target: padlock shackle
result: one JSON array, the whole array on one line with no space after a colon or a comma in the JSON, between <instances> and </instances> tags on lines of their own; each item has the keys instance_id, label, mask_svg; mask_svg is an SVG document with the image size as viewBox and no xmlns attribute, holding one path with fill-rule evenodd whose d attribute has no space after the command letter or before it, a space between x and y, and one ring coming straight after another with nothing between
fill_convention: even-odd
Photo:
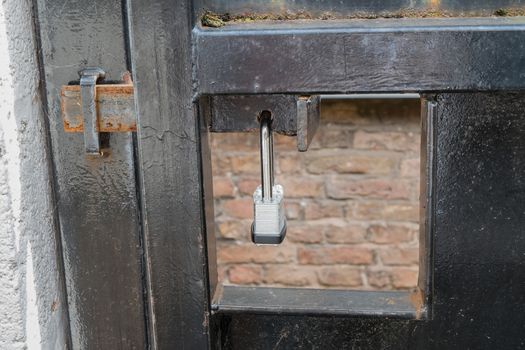
<instances>
[{"instance_id":1,"label":"padlock shackle","mask_svg":"<svg viewBox=\"0 0 525 350\"><path fill-rule=\"evenodd\" d=\"M262 113L260 119L260 147L261 169L261 183L263 200L272 200L272 192L274 181L273 151L273 140L271 126L272 119L270 113Z\"/></svg>"}]
</instances>

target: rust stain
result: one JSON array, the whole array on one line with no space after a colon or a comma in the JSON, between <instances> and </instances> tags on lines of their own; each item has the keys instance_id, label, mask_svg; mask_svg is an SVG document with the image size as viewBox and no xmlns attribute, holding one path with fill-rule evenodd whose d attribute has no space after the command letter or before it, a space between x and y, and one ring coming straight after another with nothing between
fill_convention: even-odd
<instances>
[{"instance_id":1,"label":"rust stain","mask_svg":"<svg viewBox=\"0 0 525 350\"><path fill-rule=\"evenodd\" d=\"M336 13L326 12L319 14L312 14L305 11L294 12L268 13L244 13L240 14L220 13L216 13L209 11L205 11L201 17L201 26L206 27L218 28L231 23L247 23L259 21L279 21L302 20L320 20L343 19L366 19L399 18L421 18L474 17L507 16L525 16L525 8L505 8L499 9L493 12L483 11L472 11L454 12L441 9L441 0L428 0L428 9L420 9L408 8L397 11L372 13L368 12L360 11L345 15Z\"/></svg>"},{"instance_id":2,"label":"rust stain","mask_svg":"<svg viewBox=\"0 0 525 350\"><path fill-rule=\"evenodd\" d=\"M416 319L420 319L423 311L424 309L424 294L422 290L418 288L417 288L410 294L409 298L410 302L414 307L416 311Z\"/></svg>"},{"instance_id":3,"label":"rust stain","mask_svg":"<svg viewBox=\"0 0 525 350\"><path fill-rule=\"evenodd\" d=\"M133 84L127 83L125 84L107 84L97 85L96 89L97 97L97 108L100 103L110 107L111 114L99 116L99 132L133 132L137 130L135 117L130 114L134 113L133 98L134 95ZM67 132L83 132L83 120L80 109L80 85L68 85L61 88L61 113L63 121L64 130Z\"/></svg>"}]
</instances>

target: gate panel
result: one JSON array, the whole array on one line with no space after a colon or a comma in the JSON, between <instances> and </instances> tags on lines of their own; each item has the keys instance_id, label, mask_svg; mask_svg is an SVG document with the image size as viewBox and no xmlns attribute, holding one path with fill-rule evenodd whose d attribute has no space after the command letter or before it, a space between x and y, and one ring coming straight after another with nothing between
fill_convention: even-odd
<instances>
[{"instance_id":1,"label":"gate panel","mask_svg":"<svg viewBox=\"0 0 525 350\"><path fill-rule=\"evenodd\" d=\"M515 349L525 347L525 272L523 256L525 252L524 226L525 222L525 178L525 142L524 95L517 93L463 93L437 95L437 117L434 127L435 141L433 145L435 161L434 180L434 226L432 230L434 246L434 258L430 276L433 280L432 320L398 321L386 318L352 317L325 317L242 314L222 316L223 335L222 342L224 348L237 349L268 349L311 348L334 349L346 348L371 349L383 348L396 349Z\"/></svg>"},{"instance_id":2,"label":"gate panel","mask_svg":"<svg viewBox=\"0 0 525 350\"><path fill-rule=\"evenodd\" d=\"M60 87L72 81L79 81L78 71L88 66L97 66L106 70L106 80L119 80L127 68L121 2L103 0L62 2L37 0L41 39L43 70L47 92L48 115L51 133L57 194L57 209L59 213L71 329L72 344L74 349L145 349L146 337L143 299L139 215L137 204L133 145L131 133L111 134L110 145L105 157L85 156L84 139L81 133L65 134L60 113Z\"/></svg>"}]
</instances>

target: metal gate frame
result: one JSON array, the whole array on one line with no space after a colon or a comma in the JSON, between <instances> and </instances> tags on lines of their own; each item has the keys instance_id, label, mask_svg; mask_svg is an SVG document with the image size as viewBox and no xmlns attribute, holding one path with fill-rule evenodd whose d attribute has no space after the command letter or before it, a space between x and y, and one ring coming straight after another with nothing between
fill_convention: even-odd
<instances>
[{"instance_id":1,"label":"metal gate frame","mask_svg":"<svg viewBox=\"0 0 525 350\"><path fill-rule=\"evenodd\" d=\"M235 348L244 349L291 348L399 348L406 349L525 348L525 281L523 227L525 223L525 181L518 175L525 173L525 127L523 95L525 72L525 20L521 18L466 18L346 21L323 21L235 24L220 28L203 28L198 21L201 2L164 0L108 2L102 0L61 3L35 0L41 44L42 75L45 79L64 260L73 348L134 348L173 349ZM356 292L294 291L247 288L223 288L217 284L210 150L207 141L212 99L239 98L256 95L271 105L282 95L373 93L379 92L417 92L424 95L421 220L422 232L420 294ZM86 66L104 67L108 80L119 80L121 72L130 69L133 75L138 128L136 138L130 134L111 135L111 156L99 159L84 158L82 139L64 133L59 120L59 87L78 78L77 71ZM232 123L232 131L246 122L240 114ZM286 132L297 132L292 122Z\"/></svg>"}]
</instances>

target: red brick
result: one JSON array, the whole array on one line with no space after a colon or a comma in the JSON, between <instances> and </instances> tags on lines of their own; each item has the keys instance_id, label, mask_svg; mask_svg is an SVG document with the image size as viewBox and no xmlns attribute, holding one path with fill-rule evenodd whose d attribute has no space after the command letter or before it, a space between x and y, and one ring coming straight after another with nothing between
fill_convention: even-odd
<instances>
[{"instance_id":1,"label":"red brick","mask_svg":"<svg viewBox=\"0 0 525 350\"><path fill-rule=\"evenodd\" d=\"M237 184L237 188L238 188L240 194L252 196L257 187L261 184L261 182L260 178L249 178L244 177L240 178Z\"/></svg>"},{"instance_id":2,"label":"red brick","mask_svg":"<svg viewBox=\"0 0 525 350\"><path fill-rule=\"evenodd\" d=\"M338 225L331 225L327 227L325 235L327 242L332 243L360 243L365 241L366 234L366 230L362 225L350 224L346 223L342 226Z\"/></svg>"},{"instance_id":3,"label":"red brick","mask_svg":"<svg viewBox=\"0 0 525 350\"><path fill-rule=\"evenodd\" d=\"M324 187L324 181L310 177L288 177L286 178L278 179L277 183L279 183L283 186L284 190L285 197L292 198L319 197L322 195Z\"/></svg>"},{"instance_id":4,"label":"red brick","mask_svg":"<svg viewBox=\"0 0 525 350\"><path fill-rule=\"evenodd\" d=\"M222 201L222 205L223 213L228 216L234 218L246 219L253 218L253 200L250 198L243 198L241 199L231 199Z\"/></svg>"},{"instance_id":5,"label":"red brick","mask_svg":"<svg viewBox=\"0 0 525 350\"><path fill-rule=\"evenodd\" d=\"M366 202L352 202L347 208L346 217L358 220L376 220L380 219L383 220L410 221L417 222L419 218L419 206L414 204L408 203L404 204L398 203L391 204L383 202L368 201Z\"/></svg>"},{"instance_id":6,"label":"red brick","mask_svg":"<svg viewBox=\"0 0 525 350\"><path fill-rule=\"evenodd\" d=\"M395 225L371 225L368 229L368 241L379 244L389 244L407 242L413 240L416 235L418 231L417 225Z\"/></svg>"},{"instance_id":7,"label":"red brick","mask_svg":"<svg viewBox=\"0 0 525 350\"><path fill-rule=\"evenodd\" d=\"M358 130L354 135L354 147L358 149L388 150L403 151L419 151L420 145L420 136L418 133L406 132L369 132Z\"/></svg>"},{"instance_id":8,"label":"red brick","mask_svg":"<svg viewBox=\"0 0 525 350\"><path fill-rule=\"evenodd\" d=\"M300 203L296 202L285 201L285 211L287 220L296 220L301 218L303 209L302 205Z\"/></svg>"},{"instance_id":9,"label":"red brick","mask_svg":"<svg viewBox=\"0 0 525 350\"><path fill-rule=\"evenodd\" d=\"M389 199L408 199L410 196L410 188L407 182L403 182L399 180L375 179L356 180L350 179L334 179L327 184L327 195L332 198L337 199L348 199L358 197L380 198Z\"/></svg>"},{"instance_id":10,"label":"red brick","mask_svg":"<svg viewBox=\"0 0 525 350\"><path fill-rule=\"evenodd\" d=\"M306 167L309 172L315 174L323 174L331 172L355 174L390 174L396 163L394 159L385 157L358 155L345 153L339 151L330 153L324 152L310 153L308 158Z\"/></svg>"},{"instance_id":11,"label":"red brick","mask_svg":"<svg viewBox=\"0 0 525 350\"><path fill-rule=\"evenodd\" d=\"M228 270L229 281L234 284L239 284L243 285L250 284L257 284L261 283L262 279L262 270L261 266L253 265L234 265L236 266L231 266Z\"/></svg>"},{"instance_id":12,"label":"red brick","mask_svg":"<svg viewBox=\"0 0 525 350\"><path fill-rule=\"evenodd\" d=\"M259 142L258 133L236 133L232 135L231 133L210 133L210 144L212 151L219 148L221 152L228 151L253 151L258 149Z\"/></svg>"},{"instance_id":13,"label":"red brick","mask_svg":"<svg viewBox=\"0 0 525 350\"><path fill-rule=\"evenodd\" d=\"M230 157L229 159L231 167L232 173L233 171L236 175L249 174L260 174L260 156L258 152L252 152L254 153L235 155Z\"/></svg>"},{"instance_id":14,"label":"red brick","mask_svg":"<svg viewBox=\"0 0 525 350\"><path fill-rule=\"evenodd\" d=\"M216 226L220 237L230 239L241 239L248 240L250 236L250 232L251 222L250 220L227 220L225 221L218 221Z\"/></svg>"},{"instance_id":15,"label":"red brick","mask_svg":"<svg viewBox=\"0 0 525 350\"><path fill-rule=\"evenodd\" d=\"M275 133L273 134L274 146L274 150L277 151L297 151L297 141L296 137L293 137Z\"/></svg>"},{"instance_id":16,"label":"red brick","mask_svg":"<svg viewBox=\"0 0 525 350\"><path fill-rule=\"evenodd\" d=\"M368 270L367 275L368 284L372 287L381 289L385 288L390 287L391 283L391 276L389 272L385 271L369 271Z\"/></svg>"},{"instance_id":17,"label":"red brick","mask_svg":"<svg viewBox=\"0 0 525 350\"><path fill-rule=\"evenodd\" d=\"M418 273L416 270L406 269L396 269L392 271L392 283L394 288L399 289L407 289L415 287L417 284Z\"/></svg>"},{"instance_id":18,"label":"red brick","mask_svg":"<svg viewBox=\"0 0 525 350\"><path fill-rule=\"evenodd\" d=\"M230 161L228 158L224 157L220 157L212 154L211 160L212 166L213 176L224 175L229 172L231 171L231 166Z\"/></svg>"},{"instance_id":19,"label":"red brick","mask_svg":"<svg viewBox=\"0 0 525 350\"><path fill-rule=\"evenodd\" d=\"M386 265L414 265L418 263L419 259L419 248L387 248L378 252L382 262Z\"/></svg>"},{"instance_id":20,"label":"red brick","mask_svg":"<svg viewBox=\"0 0 525 350\"><path fill-rule=\"evenodd\" d=\"M309 243L319 243L323 241L323 229L324 229L322 225L313 225L307 223L299 225L289 225L287 234L286 238L292 242Z\"/></svg>"},{"instance_id":21,"label":"red brick","mask_svg":"<svg viewBox=\"0 0 525 350\"><path fill-rule=\"evenodd\" d=\"M346 266L342 267L330 267L322 268L319 272L318 276L320 284L331 287L335 286L348 287L357 287L362 285L362 282L360 270L356 268Z\"/></svg>"},{"instance_id":22,"label":"red brick","mask_svg":"<svg viewBox=\"0 0 525 350\"><path fill-rule=\"evenodd\" d=\"M301 267L295 267L283 265L271 265L266 267L264 279L264 283L275 284L279 284L291 286L303 286L310 285L314 284L316 280L316 276L315 271L309 268Z\"/></svg>"},{"instance_id":23,"label":"red brick","mask_svg":"<svg viewBox=\"0 0 525 350\"><path fill-rule=\"evenodd\" d=\"M420 177L420 159L418 158L412 158L410 159L405 159L401 161L400 171L400 175L403 177Z\"/></svg>"},{"instance_id":24,"label":"red brick","mask_svg":"<svg viewBox=\"0 0 525 350\"><path fill-rule=\"evenodd\" d=\"M332 126L329 124L325 124L322 128L318 129L317 133L314 137L314 140L318 140L322 148L347 148L351 146L353 137L353 131L349 129L345 129L340 126Z\"/></svg>"},{"instance_id":25,"label":"red brick","mask_svg":"<svg viewBox=\"0 0 525 350\"><path fill-rule=\"evenodd\" d=\"M285 244L277 246L259 246L249 243L250 244L234 245L220 245L217 254L218 263L283 263L292 261L295 256L295 248Z\"/></svg>"},{"instance_id":26,"label":"red brick","mask_svg":"<svg viewBox=\"0 0 525 350\"><path fill-rule=\"evenodd\" d=\"M356 265L369 264L373 262L373 253L368 249L360 247L340 246L336 246L333 247L305 248L301 247L298 250L298 259L300 264L326 265L333 264L354 264Z\"/></svg>"},{"instance_id":27,"label":"red brick","mask_svg":"<svg viewBox=\"0 0 525 350\"><path fill-rule=\"evenodd\" d=\"M313 220L325 218L336 217L343 217L343 203L339 202L318 202L308 201L305 205L305 220Z\"/></svg>"},{"instance_id":28,"label":"red brick","mask_svg":"<svg viewBox=\"0 0 525 350\"><path fill-rule=\"evenodd\" d=\"M225 177L221 177L215 176L213 179L213 193L215 198L224 197L233 197L234 195L234 187L232 182L230 178Z\"/></svg>"},{"instance_id":29,"label":"red brick","mask_svg":"<svg viewBox=\"0 0 525 350\"><path fill-rule=\"evenodd\" d=\"M294 155L277 156L277 159L278 169L277 173L292 174L297 173L302 171L301 156L297 151Z\"/></svg>"}]
</instances>

